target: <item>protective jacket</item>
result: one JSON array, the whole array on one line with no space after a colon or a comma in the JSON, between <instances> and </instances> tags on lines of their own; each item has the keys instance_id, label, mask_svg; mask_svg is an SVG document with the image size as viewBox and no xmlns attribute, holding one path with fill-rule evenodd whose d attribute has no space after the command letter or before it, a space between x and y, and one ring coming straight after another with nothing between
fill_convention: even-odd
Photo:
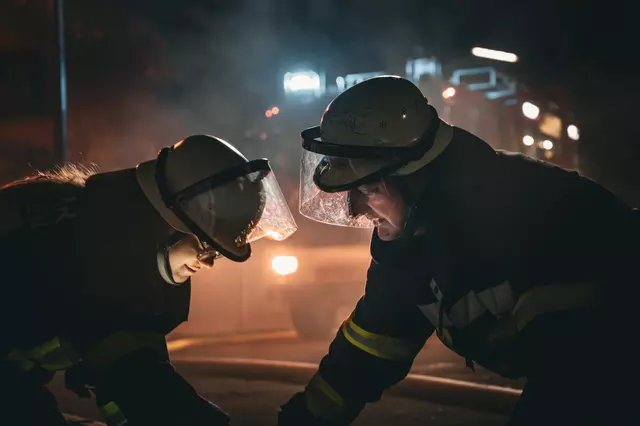
<instances>
[{"instance_id":1,"label":"protective jacket","mask_svg":"<svg viewBox=\"0 0 640 426\"><path fill-rule=\"evenodd\" d=\"M505 377L537 379L565 371L569 374L598 360L601 353L593 348L593 336L610 331L612 322L618 327L630 318L621 318L623 299L637 293L631 275L637 284L637 273L633 270L638 254L638 213L601 186L578 174L522 155L493 150L489 145L465 131L455 127L453 140L445 152L428 167L427 183L416 212L420 235L404 240L383 243L374 232L371 245L372 262L368 271L365 293L348 319L342 325L307 389L281 408L280 426L298 424L306 417L308 424L349 424L367 403L379 400L384 390L406 377L414 359L434 331L442 343L465 358L469 368L478 364Z\"/></svg>"},{"instance_id":2,"label":"protective jacket","mask_svg":"<svg viewBox=\"0 0 640 426\"><path fill-rule=\"evenodd\" d=\"M36 179L10 185L2 189L0 257L6 278L0 311L3 337L0 348L2 380L12 395L6 411L20 417L21 424L53 423L61 420L53 402L41 396L47 392L43 387L57 371L66 370L66 386L84 397L93 392L108 425L160 424L165 425L228 424L227 416L214 405L202 398L173 368L169 361L165 336L188 318L191 282L169 285L159 274L157 257L163 253L170 229L145 198L137 183L134 169L91 176L84 186ZM49 410L38 405L38 399L48 400Z\"/></svg>"}]
</instances>

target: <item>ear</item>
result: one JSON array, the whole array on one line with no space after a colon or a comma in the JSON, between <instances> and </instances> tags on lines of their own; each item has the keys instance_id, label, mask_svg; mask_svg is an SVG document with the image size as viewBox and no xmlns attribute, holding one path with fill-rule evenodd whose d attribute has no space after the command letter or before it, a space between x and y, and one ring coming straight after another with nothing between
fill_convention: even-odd
<instances>
[{"instance_id":1,"label":"ear","mask_svg":"<svg viewBox=\"0 0 640 426\"><path fill-rule=\"evenodd\" d=\"M413 204L421 198L430 179L430 171L428 167L424 167L411 174L402 176L390 176L389 178L398 189L403 197L406 203Z\"/></svg>"}]
</instances>

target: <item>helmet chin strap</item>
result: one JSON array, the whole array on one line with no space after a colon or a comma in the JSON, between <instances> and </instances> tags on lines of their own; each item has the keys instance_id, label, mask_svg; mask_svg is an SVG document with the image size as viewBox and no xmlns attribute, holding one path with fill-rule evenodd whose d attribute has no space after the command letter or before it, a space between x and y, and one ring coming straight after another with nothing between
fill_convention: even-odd
<instances>
[{"instance_id":1,"label":"helmet chin strap","mask_svg":"<svg viewBox=\"0 0 640 426\"><path fill-rule=\"evenodd\" d=\"M421 225L419 216L420 206L420 202L424 196L424 190L421 195L422 196L415 197L409 187L406 181L402 178L396 178L392 180L396 186L407 207L403 228L400 234L396 240L408 240L414 237L418 231Z\"/></svg>"}]
</instances>

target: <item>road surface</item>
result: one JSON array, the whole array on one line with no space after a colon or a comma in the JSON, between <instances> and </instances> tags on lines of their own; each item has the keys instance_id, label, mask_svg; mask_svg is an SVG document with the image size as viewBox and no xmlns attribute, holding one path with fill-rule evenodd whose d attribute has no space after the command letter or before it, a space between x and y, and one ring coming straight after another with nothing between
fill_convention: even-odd
<instances>
[{"instance_id":1,"label":"road surface","mask_svg":"<svg viewBox=\"0 0 640 426\"><path fill-rule=\"evenodd\" d=\"M301 386L269 382L261 382L232 379L219 379L213 380L189 378L201 394L213 401L227 412L231 417L233 426L275 426L277 418L276 408L285 402L294 393L301 390ZM422 426L426 424L433 426L456 426L460 425L489 426L503 425L508 417L500 415L484 413L465 409L448 407L424 402L392 397L384 397L379 403L368 406L354 424L356 426L387 426L391 424L399 426ZM97 412L90 400L77 400L72 394L60 390L62 386L61 380L57 379L54 386L61 408L68 412L73 412L87 418L97 418Z\"/></svg>"},{"instance_id":2,"label":"road surface","mask_svg":"<svg viewBox=\"0 0 640 426\"><path fill-rule=\"evenodd\" d=\"M318 363L325 354L330 341L314 341L302 340L297 337L294 331L278 331L269 333L248 333L244 335L238 335L192 338L175 338L169 345L175 355L196 356L229 357L251 358L284 361L310 362ZM417 374L423 374L515 388L521 388L524 382L504 379L476 365L475 372L466 367L464 359L447 348L436 338L432 336L416 359L411 372Z\"/></svg>"},{"instance_id":3,"label":"road surface","mask_svg":"<svg viewBox=\"0 0 640 426\"><path fill-rule=\"evenodd\" d=\"M329 341L300 341L292 331L279 331L275 332L192 338L176 338L169 343L173 355L223 357L233 357L306 362L318 362L325 352ZM235 426L257 426L276 425L276 408L285 402L296 392L302 390L302 386L282 383L236 379L192 377L186 377L196 387L201 394L213 401L230 414ZM389 396L385 396L380 403L368 406L354 425L369 426L395 424L399 426L428 425L456 425L497 426L505 423L508 415L500 415ZM475 374L466 367L463 359L452 353L436 340L430 340L416 360L412 372L519 388L523 383L502 379L478 367ZM58 374L51 386L57 397L62 410L91 419L100 419L92 400L80 399L64 389L62 377Z\"/></svg>"}]
</instances>

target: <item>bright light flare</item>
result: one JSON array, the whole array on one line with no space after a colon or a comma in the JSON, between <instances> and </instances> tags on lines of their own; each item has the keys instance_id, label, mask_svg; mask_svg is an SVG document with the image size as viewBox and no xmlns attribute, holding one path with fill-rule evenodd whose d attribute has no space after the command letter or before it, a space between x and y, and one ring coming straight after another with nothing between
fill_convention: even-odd
<instances>
[{"instance_id":1,"label":"bright light flare","mask_svg":"<svg viewBox=\"0 0 640 426\"><path fill-rule=\"evenodd\" d=\"M546 150L552 150L554 146L553 142L549 140L544 140L542 143L542 147Z\"/></svg>"},{"instance_id":2,"label":"bright light flare","mask_svg":"<svg viewBox=\"0 0 640 426\"><path fill-rule=\"evenodd\" d=\"M453 87L447 87L442 93L443 98L445 99L449 99L455 96L456 92L456 89Z\"/></svg>"},{"instance_id":3,"label":"bright light flare","mask_svg":"<svg viewBox=\"0 0 640 426\"><path fill-rule=\"evenodd\" d=\"M293 256L276 256L272 261L272 269L278 274L283 276L290 275L296 272L298 268L298 261L297 257Z\"/></svg>"},{"instance_id":4,"label":"bright light flare","mask_svg":"<svg viewBox=\"0 0 640 426\"><path fill-rule=\"evenodd\" d=\"M302 71L298 72L289 72L284 75L284 86L285 92L311 91L320 90L320 78L319 74L313 71Z\"/></svg>"},{"instance_id":5,"label":"bright light flare","mask_svg":"<svg viewBox=\"0 0 640 426\"><path fill-rule=\"evenodd\" d=\"M267 118L271 118L273 114L272 111L273 110L267 110L265 113L265 115Z\"/></svg>"},{"instance_id":6,"label":"bright light flare","mask_svg":"<svg viewBox=\"0 0 640 426\"><path fill-rule=\"evenodd\" d=\"M574 125L569 125L567 128L567 134L569 138L576 141L579 140L580 136L578 127Z\"/></svg>"},{"instance_id":7,"label":"bright light flare","mask_svg":"<svg viewBox=\"0 0 640 426\"><path fill-rule=\"evenodd\" d=\"M273 115L278 115L280 111L279 108L280 107L274 106L271 110L271 111Z\"/></svg>"},{"instance_id":8,"label":"bright light flare","mask_svg":"<svg viewBox=\"0 0 640 426\"><path fill-rule=\"evenodd\" d=\"M530 102L524 102L522 105L522 112L525 117L534 120L538 118L540 113L540 108L534 104Z\"/></svg>"},{"instance_id":9,"label":"bright light flare","mask_svg":"<svg viewBox=\"0 0 640 426\"><path fill-rule=\"evenodd\" d=\"M508 52L490 49L479 47L475 47L470 51L474 56L488 59L500 61L513 63L517 62L519 58L516 54Z\"/></svg>"},{"instance_id":10,"label":"bright light flare","mask_svg":"<svg viewBox=\"0 0 640 426\"><path fill-rule=\"evenodd\" d=\"M277 241L281 241L285 239L285 235L277 231L275 231L271 229L267 229L263 231L266 238Z\"/></svg>"},{"instance_id":11,"label":"bright light flare","mask_svg":"<svg viewBox=\"0 0 640 426\"><path fill-rule=\"evenodd\" d=\"M522 141L525 146L531 146L533 145L535 141L533 137L529 135L525 135L522 140Z\"/></svg>"}]
</instances>

